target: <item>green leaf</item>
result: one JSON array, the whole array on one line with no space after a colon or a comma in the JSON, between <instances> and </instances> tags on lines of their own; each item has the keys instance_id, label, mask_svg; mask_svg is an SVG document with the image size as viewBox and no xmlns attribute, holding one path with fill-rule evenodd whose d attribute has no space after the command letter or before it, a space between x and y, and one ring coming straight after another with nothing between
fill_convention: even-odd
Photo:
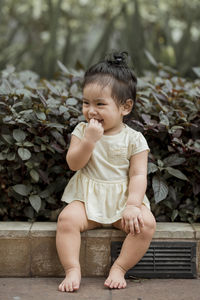
<instances>
[{"instance_id":1,"label":"green leaf","mask_svg":"<svg viewBox=\"0 0 200 300\"><path fill-rule=\"evenodd\" d=\"M178 178L184 180L188 181L188 178L179 170L171 167L167 167L166 169L170 175L171 174L173 176Z\"/></svg>"},{"instance_id":2,"label":"green leaf","mask_svg":"<svg viewBox=\"0 0 200 300\"><path fill-rule=\"evenodd\" d=\"M28 142L24 142L23 145L26 147L34 147L34 144L30 142L26 141Z\"/></svg>"},{"instance_id":3,"label":"green leaf","mask_svg":"<svg viewBox=\"0 0 200 300\"><path fill-rule=\"evenodd\" d=\"M173 186L169 186L169 194L170 198L172 198L175 202L177 199L177 195L176 191Z\"/></svg>"},{"instance_id":4,"label":"green leaf","mask_svg":"<svg viewBox=\"0 0 200 300\"><path fill-rule=\"evenodd\" d=\"M192 69L196 75L200 78L200 67L193 67Z\"/></svg>"},{"instance_id":5,"label":"green leaf","mask_svg":"<svg viewBox=\"0 0 200 300\"><path fill-rule=\"evenodd\" d=\"M23 142L25 140L26 136L26 134L20 129L14 129L13 131L13 135L14 139L18 142Z\"/></svg>"},{"instance_id":6,"label":"green leaf","mask_svg":"<svg viewBox=\"0 0 200 300\"><path fill-rule=\"evenodd\" d=\"M9 77L10 75L14 73L15 69L16 68L12 65L7 65L5 70L2 71L2 77L5 78Z\"/></svg>"},{"instance_id":7,"label":"green leaf","mask_svg":"<svg viewBox=\"0 0 200 300\"><path fill-rule=\"evenodd\" d=\"M12 152L8 154L7 155L7 159L8 161L12 161L15 160L15 154L16 153Z\"/></svg>"},{"instance_id":8,"label":"green leaf","mask_svg":"<svg viewBox=\"0 0 200 300\"><path fill-rule=\"evenodd\" d=\"M18 194L23 196L27 196L30 192L32 188L33 187L22 184L18 184L14 186L12 186L12 187L14 191Z\"/></svg>"},{"instance_id":9,"label":"green leaf","mask_svg":"<svg viewBox=\"0 0 200 300\"><path fill-rule=\"evenodd\" d=\"M66 143L63 137L64 136L60 134L58 130L54 129L52 129L51 132L52 136L57 140L55 141L58 141L60 145L62 145L64 148L66 145Z\"/></svg>"},{"instance_id":10,"label":"green leaf","mask_svg":"<svg viewBox=\"0 0 200 300\"><path fill-rule=\"evenodd\" d=\"M49 197L45 200L49 203L52 204L56 204L56 199L52 197Z\"/></svg>"},{"instance_id":11,"label":"green leaf","mask_svg":"<svg viewBox=\"0 0 200 300\"><path fill-rule=\"evenodd\" d=\"M40 197L43 198L47 198L51 195L51 191L49 189L45 189L47 190L43 190L40 194Z\"/></svg>"},{"instance_id":12,"label":"green leaf","mask_svg":"<svg viewBox=\"0 0 200 300\"><path fill-rule=\"evenodd\" d=\"M14 121L12 121L12 116L7 116L3 118L3 122L6 123L10 123L11 124L12 122L12 125Z\"/></svg>"},{"instance_id":13,"label":"green leaf","mask_svg":"<svg viewBox=\"0 0 200 300\"><path fill-rule=\"evenodd\" d=\"M57 63L59 67L62 71L64 73L68 75L70 74L69 70L65 67L63 63L58 60Z\"/></svg>"},{"instance_id":14,"label":"green leaf","mask_svg":"<svg viewBox=\"0 0 200 300\"><path fill-rule=\"evenodd\" d=\"M37 171L33 169L30 171L30 174L32 178L35 182L38 182L39 180L39 175Z\"/></svg>"},{"instance_id":15,"label":"green leaf","mask_svg":"<svg viewBox=\"0 0 200 300\"><path fill-rule=\"evenodd\" d=\"M171 201L167 200L165 200L163 204L167 207L171 209L169 210L173 210L173 206Z\"/></svg>"},{"instance_id":16,"label":"green leaf","mask_svg":"<svg viewBox=\"0 0 200 300\"><path fill-rule=\"evenodd\" d=\"M53 86L50 82L46 81L46 84L50 91L54 94L60 96L60 94L56 87Z\"/></svg>"},{"instance_id":17,"label":"green leaf","mask_svg":"<svg viewBox=\"0 0 200 300\"><path fill-rule=\"evenodd\" d=\"M155 176L154 175L152 184L154 193L155 201L157 203L158 203L167 197L168 191L168 187L166 183L161 178L157 176Z\"/></svg>"},{"instance_id":18,"label":"green leaf","mask_svg":"<svg viewBox=\"0 0 200 300\"><path fill-rule=\"evenodd\" d=\"M44 112L36 111L35 113L37 117L39 120L44 120L42 121L46 120L46 116Z\"/></svg>"},{"instance_id":19,"label":"green leaf","mask_svg":"<svg viewBox=\"0 0 200 300\"><path fill-rule=\"evenodd\" d=\"M177 154L173 154L169 156L163 160L164 164L164 165L169 166L174 166L182 164L184 162L185 162L186 159L182 157L181 157Z\"/></svg>"},{"instance_id":20,"label":"green leaf","mask_svg":"<svg viewBox=\"0 0 200 300\"><path fill-rule=\"evenodd\" d=\"M70 88L70 92L73 96L77 96L78 94L79 93L77 84L74 83Z\"/></svg>"},{"instance_id":21,"label":"green leaf","mask_svg":"<svg viewBox=\"0 0 200 300\"><path fill-rule=\"evenodd\" d=\"M42 201L41 203L41 198L37 195L31 195L29 198L30 203L32 207L33 207L36 212L40 212L39 211L41 207Z\"/></svg>"},{"instance_id":22,"label":"green leaf","mask_svg":"<svg viewBox=\"0 0 200 300\"><path fill-rule=\"evenodd\" d=\"M34 211L32 207L30 206L28 207L26 207L23 212L25 213L23 214L31 220L34 218Z\"/></svg>"},{"instance_id":23,"label":"green leaf","mask_svg":"<svg viewBox=\"0 0 200 300\"><path fill-rule=\"evenodd\" d=\"M50 122L44 125L47 127L58 128L63 128L64 130L65 126L64 125L57 123L52 123Z\"/></svg>"},{"instance_id":24,"label":"green leaf","mask_svg":"<svg viewBox=\"0 0 200 300\"><path fill-rule=\"evenodd\" d=\"M178 210L174 209L176 210L173 210L171 217L172 223L174 221L179 214Z\"/></svg>"},{"instance_id":25,"label":"green leaf","mask_svg":"<svg viewBox=\"0 0 200 300\"><path fill-rule=\"evenodd\" d=\"M163 160L162 162L159 158L157 161L159 167L162 168L164 165Z\"/></svg>"},{"instance_id":26,"label":"green leaf","mask_svg":"<svg viewBox=\"0 0 200 300\"><path fill-rule=\"evenodd\" d=\"M160 120L160 124L167 126L169 126L169 120L166 114L163 113L163 111L160 111L159 116Z\"/></svg>"},{"instance_id":27,"label":"green leaf","mask_svg":"<svg viewBox=\"0 0 200 300\"><path fill-rule=\"evenodd\" d=\"M173 133L180 129L181 129L181 130L185 128L183 126L175 125L176 126L172 126L169 130L169 133Z\"/></svg>"},{"instance_id":28,"label":"green leaf","mask_svg":"<svg viewBox=\"0 0 200 300\"><path fill-rule=\"evenodd\" d=\"M0 152L0 160L5 160L7 158L7 154L2 152Z\"/></svg>"},{"instance_id":29,"label":"green leaf","mask_svg":"<svg viewBox=\"0 0 200 300\"><path fill-rule=\"evenodd\" d=\"M73 98L68 98L66 101L66 105L69 105L76 106L78 102L77 99Z\"/></svg>"},{"instance_id":30,"label":"green leaf","mask_svg":"<svg viewBox=\"0 0 200 300\"><path fill-rule=\"evenodd\" d=\"M171 92L173 88L173 86L170 80L167 79L166 82L166 86L168 91Z\"/></svg>"},{"instance_id":31,"label":"green leaf","mask_svg":"<svg viewBox=\"0 0 200 300\"><path fill-rule=\"evenodd\" d=\"M150 63L156 67L158 66L158 64L155 59L150 53L149 51L145 50L144 49L145 54L148 59Z\"/></svg>"},{"instance_id":32,"label":"green leaf","mask_svg":"<svg viewBox=\"0 0 200 300\"><path fill-rule=\"evenodd\" d=\"M161 103L156 94L157 93L152 92L152 94L153 96L160 108L162 110L166 113L168 113L168 110L167 106L165 106Z\"/></svg>"},{"instance_id":33,"label":"green leaf","mask_svg":"<svg viewBox=\"0 0 200 300\"><path fill-rule=\"evenodd\" d=\"M22 160L26 160L30 159L31 156L31 152L27 149L23 148L19 148L18 150L18 154Z\"/></svg>"},{"instance_id":34,"label":"green leaf","mask_svg":"<svg viewBox=\"0 0 200 300\"><path fill-rule=\"evenodd\" d=\"M158 169L158 168L155 164L150 162L149 164L148 162L148 174L156 172Z\"/></svg>"},{"instance_id":35,"label":"green leaf","mask_svg":"<svg viewBox=\"0 0 200 300\"><path fill-rule=\"evenodd\" d=\"M68 108L62 105L59 107L59 112L62 114L68 112Z\"/></svg>"},{"instance_id":36,"label":"green leaf","mask_svg":"<svg viewBox=\"0 0 200 300\"><path fill-rule=\"evenodd\" d=\"M14 140L13 140L12 136L6 134L2 134L3 139L9 144L12 145Z\"/></svg>"}]
</instances>

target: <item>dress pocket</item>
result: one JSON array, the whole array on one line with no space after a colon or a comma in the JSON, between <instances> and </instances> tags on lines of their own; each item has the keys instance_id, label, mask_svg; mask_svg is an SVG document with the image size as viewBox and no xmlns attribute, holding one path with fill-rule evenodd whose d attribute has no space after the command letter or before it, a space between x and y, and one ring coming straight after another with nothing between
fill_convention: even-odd
<instances>
[{"instance_id":1,"label":"dress pocket","mask_svg":"<svg viewBox=\"0 0 200 300\"><path fill-rule=\"evenodd\" d=\"M127 162L128 157L128 151L127 147L124 147L124 145L110 145L110 146L108 150L108 161L113 164L117 165L122 164Z\"/></svg>"}]
</instances>

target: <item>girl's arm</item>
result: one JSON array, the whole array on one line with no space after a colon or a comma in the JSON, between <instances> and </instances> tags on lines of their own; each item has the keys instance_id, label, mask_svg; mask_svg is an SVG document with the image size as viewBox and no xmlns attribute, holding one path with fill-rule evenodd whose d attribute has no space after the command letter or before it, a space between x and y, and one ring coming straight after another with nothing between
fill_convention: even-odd
<instances>
[{"instance_id":1,"label":"girl's arm","mask_svg":"<svg viewBox=\"0 0 200 300\"><path fill-rule=\"evenodd\" d=\"M141 207L144 196L146 191L147 183L147 169L148 155L148 151L146 150L132 156L130 162L129 177L129 181L128 196L127 205L133 205L139 207Z\"/></svg>"},{"instance_id":2,"label":"girl's arm","mask_svg":"<svg viewBox=\"0 0 200 300\"><path fill-rule=\"evenodd\" d=\"M81 139L73 135L72 136L69 148L67 153L66 158L68 165L71 170L76 171L82 168L86 165L89 160L91 156L96 143L101 137L102 136L104 131L102 125L97 121L93 119L92 119L89 124L85 131L84 137Z\"/></svg>"},{"instance_id":3,"label":"girl's arm","mask_svg":"<svg viewBox=\"0 0 200 300\"><path fill-rule=\"evenodd\" d=\"M148 151L144 151L132 156L130 161L129 178L128 195L127 204L122 217L122 226L126 232L130 232L133 234L140 233L140 227L144 226L143 218L141 212L141 207L146 190L147 184L147 169L148 155Z\"/></svg>"},{"instance_id":4,"label":"girl's arm","mask_svg":"<svg viewBox=\"0 0 200 300\"><path fill-rule=\"evenodd\" d=\"M66 156L66 160L70 169L74 171L76 171L84 167L89 160L95 145L96 144L88 142L84 137L81 141L77 136L72 135L70 144L69 149Z\"/></svg>"}]
</instances>

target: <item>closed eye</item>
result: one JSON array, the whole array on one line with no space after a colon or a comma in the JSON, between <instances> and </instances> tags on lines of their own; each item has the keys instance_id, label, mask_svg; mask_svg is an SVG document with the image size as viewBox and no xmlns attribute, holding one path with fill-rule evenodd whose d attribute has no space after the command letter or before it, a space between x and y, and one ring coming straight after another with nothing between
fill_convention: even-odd
<instances>
[{"instance_id":1,"label":"closed eye","mask_svg":"<svg viewBox=\"0 0 200 300\"><path fill-rule=\"evenodd\" d=\"M98 106L103 106L107 104L104 103L97 103Z\"/></svg>"}]
</instances>

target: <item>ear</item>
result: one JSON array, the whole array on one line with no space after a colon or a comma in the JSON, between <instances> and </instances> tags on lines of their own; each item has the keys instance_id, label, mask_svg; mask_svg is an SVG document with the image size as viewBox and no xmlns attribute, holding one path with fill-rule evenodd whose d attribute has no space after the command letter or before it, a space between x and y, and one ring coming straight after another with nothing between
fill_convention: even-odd
<instances>
[{"instance_id":1,"label":"ear","mask_svg":"<svg viewBox=\"0 0 200 300\"><path fill-rule=\"evenodd\" d=\"M128 115L131 111L133 107L134 102L133 101L132 99L127 99L125 104L124 104L122 108L122 112L123 116L124 116Z\"/></svg>"}]
</instances>

